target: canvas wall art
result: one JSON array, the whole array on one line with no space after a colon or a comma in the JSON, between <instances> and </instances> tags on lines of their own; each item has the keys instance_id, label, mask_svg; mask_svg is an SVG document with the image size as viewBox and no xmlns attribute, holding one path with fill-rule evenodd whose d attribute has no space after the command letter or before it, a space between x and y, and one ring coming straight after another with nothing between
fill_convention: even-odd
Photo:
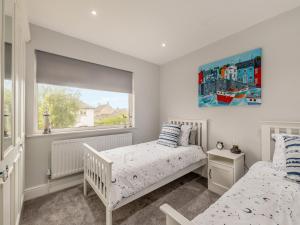
<instances>
[{"instance_id":1,"label":"canvas wall art","mask_svg":"<svg viewBox=\"0 0 300 225\"><path fill-rule=\"evenodd\" d=\"M262 49L258 48L244 53L233 56L208 64L199 67L198 80L198 103L199 107L224 106L256 105L261 105L261 82L262 78L261 67L261 59Z\"/></svg>"}]
</instances>

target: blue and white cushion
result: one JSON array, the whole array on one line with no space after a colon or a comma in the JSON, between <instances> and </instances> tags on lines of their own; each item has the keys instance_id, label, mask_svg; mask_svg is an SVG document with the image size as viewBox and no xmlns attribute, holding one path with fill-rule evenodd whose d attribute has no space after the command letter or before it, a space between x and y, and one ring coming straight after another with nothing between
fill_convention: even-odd
<instances>
[{"instance_id":1,"label":"blue and white cushion","mask_svg":"<svg viewBox=\"0 0 300 225\"><path fill-rule=\"evenodd\" d=\"M300 182L300 136L290 136L286 135L288 136L284 136L285 147L286 161L286 167L287 177L296 181Z\"/></svg>"},{"instance_id":2,"label":"blue and white cushion","mask_svg":"<svg viewBox=\"0 0 300 225\"><path fill-rule=\"evenodd\" d=\"M180 134L181 130L181 125L166 123L164 124L163 124L159 138L157 143L163 145L176 148L177 147Z\"/></svg>"}]
</instances>

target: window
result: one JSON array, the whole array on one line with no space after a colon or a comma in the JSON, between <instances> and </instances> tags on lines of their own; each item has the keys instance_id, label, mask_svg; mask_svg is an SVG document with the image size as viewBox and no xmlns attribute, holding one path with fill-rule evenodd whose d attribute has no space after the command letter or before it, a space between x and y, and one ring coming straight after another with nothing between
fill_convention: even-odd
<instances>
[{"instance_id":1,"label":"window","mask_svg":"<svg viewBox=\"0 0 300 225\"><path fill-rule=\"evenodd\" d=\"M36 51L37 61L37 126L38 130L44 130L44 114L49 113L51 129L59 129L89 127L101 127L105 128L112 127L128 127L132 125L132 73L127 71L120 70L65 57L44 52Z\"/></svg>"},{"instance_id":2,"label":"window","mask_svg":"<svg viewBox=\"0 0 300 225\"><path fill-rule=\"evenodd\" d=\"M103 126L107 127L118 126L129 126L129 116L130 94L95 90L70 87L45 84L38 84L38 129L43 130L43 116L46 111L49 111L52 129L72 128L81 127L88 127Z\"/></svg>"}]
</instances>

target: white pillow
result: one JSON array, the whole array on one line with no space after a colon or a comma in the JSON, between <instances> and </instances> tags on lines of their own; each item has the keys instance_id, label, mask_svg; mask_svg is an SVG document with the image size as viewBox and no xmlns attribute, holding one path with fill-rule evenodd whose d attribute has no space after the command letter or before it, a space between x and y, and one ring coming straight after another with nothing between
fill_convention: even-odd
<instances>
[{"instance_id":1,"label":"white pillow","mask_svg":"<svg viewBox=\"0 0 300 225\"><path fill-rule=\"evenodd\" d=\"M285 134L272 134L272 137L275 142L275 149L274 151L272 164L274 169L281 171L286 171L286 162L285 149L285 145L283 137L283 135L287 135Z\"/></svg>"},{"instance_id":2,"label":"white pillow","mask_svg":"<svg viewBox=\"0 0 300 225\"><path fill-rule=\"evenodd\" d=\"M198 127L196 126L192 126L192 128L190 132L189 143L191 145L197 145L198 143L197 144L197 139Z\"/></svg>"},{"instance_id":3,"label":"white pillow","mask_svg":"<svg viewBox=\"0 0 300 225\"><path fill-rule=\"evenodd\" d=\"M180 136L179 137L178 144L182 146L188 146L189 144L189 138L192 127L192 125L182 125L181 128Z\"/></svg>"}]
</instances>

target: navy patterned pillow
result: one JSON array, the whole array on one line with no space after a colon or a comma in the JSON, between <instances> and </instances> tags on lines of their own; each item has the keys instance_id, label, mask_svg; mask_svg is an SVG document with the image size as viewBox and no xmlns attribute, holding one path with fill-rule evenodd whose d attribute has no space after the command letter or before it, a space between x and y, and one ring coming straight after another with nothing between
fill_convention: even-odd
<instances>
[{"instance_id":1,"label":"navy patterned pillow","mask_svg":"<svg viewBox=\"0 0 300 225\"><path fill-rule=\"evenodd\" d=\"M163 124L159 138L157 143L163 145L175 148L177 147L180 134L181 130L181 125L166 123L164 124Z\"/></svg>"},{"instance_id":2,"label":"navy patterned pillow","mask_svg":"<svg viewBox=\"0 0 300 225\"><path fill-rule=\"evenodd\" d=\"M287 177L294 180L299 182L300 180L300 136L292 135L294 136L290 136L286 135L288 136L284 136L285 148L286 161L286 165Z\"/></svg>"}]
</instances>

